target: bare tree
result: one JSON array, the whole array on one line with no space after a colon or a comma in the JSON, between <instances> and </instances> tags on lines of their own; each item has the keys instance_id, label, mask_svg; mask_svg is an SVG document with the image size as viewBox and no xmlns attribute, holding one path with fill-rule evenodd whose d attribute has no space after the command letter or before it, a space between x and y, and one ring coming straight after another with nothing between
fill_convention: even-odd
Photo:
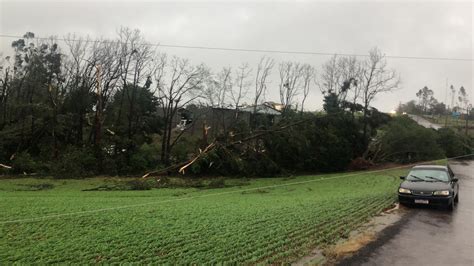
<instances>
[{"instance_id":1,"label":"bare tree","mask_svg":"<svg viewBox=\"0 0 474 266\"><path fill-rule=\"evenodd\" d=\"M235 87L234 85L230 91L230 97L232 104L237 111L240 108L241 102L246 96L248 93L251 83L248 79L250 75L251 71L252 71L247 63L243 63L238 69L238 70L235 75L234 79Z\"/></svg>"},{"instance_id":2,"label":"bare tree","mask_svg":"<svg viewBox=\"0 0 474 266\"><path fill-rule=\"evenodd\" d=\"M323 64L321 71L317 78L317 84L321 91L324 95L333 94L337 96L337 103L340 104L346 101L349 94L352 91L350 101L355 107L355 105L360 97L361 89L357 82L362 79L362 62L358 61L356 57L349 57L347 56L339 57L335 54L330 60Z\"/></svg>"},{"instance_id":3,"label":"bare tree","mask_svg":"<svg viewBox=\"0 0 474 266\"><path fill-rule=\"evenodd\" d=\"M83 131L86 124L86 116L88 109L88 99L90 94L97 83L96 67L98 63L99 58L91 52L92 41L88 37L84 38L73 35L67 35L65 38L65 42L68 49L69 56L64 65L65 70L64 71L67 78L65 82L65 87L68 92L75 100L74 104L75 112L77 116L75 120L76 122L75 130L76 136L76 141L80 146L83 142Z\"/></svg>"},{"instance_id":4,"label":"bare tree","mask_svg":"<svg viewBox=\"0 0 474 266\"><path fill-rule=\"evenodd\" d=\"M304 64L302 67L302 87L303 95L301 103L301 112L305 111L304 110L304 105L311 88L311 85L314 80L316 76L316 72L314 67L308 64Z\"/></svg>"},{"instance_id":5,"label":"bare tree","mask_svg":"<svg viewBox=\"0 0 474 266\"><path fill-rule=\"evenodd\" d=\"M104 113L110 98L122 84L120 83L122 75L122 65L123 59L121 55L122 43L118 40L98 39L93 41L88 38L77 38L73 35L69 35L65 37L67 45L69 49L70 58L65 64L66 79L65 80L65 88L72 90L74 97L73 101L78 101L75 105L79 112L79 116L77 130L77 140L82 144L83 133L83 129L89 108L89 100L93 95L96 100L94 106L94 115L93 122L88 122L92 125L89 135L89 142L94 145L98 161L99 170L102 170L102 149L101 145L102 133L102 128L105 118Z\"/></svg>"},{"instance_id":6,"label":"bare tree","mask_svg":"<svg viewBox=\"0 0 474 266\"><path fill-rule=\"evenodd\" d=\"M225 107L226 103L226 100L228 95L232 89L233 83L231 73L232 75L232 68L228 67L224 67L218 74L217 78L219 86L219 98L218 106L221 107Z\"/></svg>"},{"instance_id":7,"label":"bare tree","mask_svg":"<svg viewBox=\"0 0 474 266\"><path fill-rule=\"evenodd\" d=\"M214 74L213 76L211 72L209 74L203 82L204 82L205 86L203 87L202 96L202 103L200 99L200 104L206 106L217 107L218 103L218 98L219 84Z\"/></svg>"},{"instance_id":8,"label":"bare tree","mask_svg":"<svg viewBox=\"0 0 474 266\"><path fill-rule=\"evenodd\" d=\"M121 120L123 109L122 107L125 99L126 99L128 103L127 118L128 122L127 131L128 138L131 139L135 132L134 131L133 123L134 121L136 104L139 86L145 87L149 87L155 70L154 64L152 62L156 54L153 48L147 44L139 30L132 30L128 28L120 28L118 32L120 48L118 52L120 56L119 63L120 68L118 71L121 77L121 88L122 86L120 105L117 122Z\"/></svg>"},{"instance_id":9,"label":"bare tree","mask_svg":"<svg viewBox=\"0 0 474 266\"><path fill-rule=\"evenodd\" d=\"M362 75L363 71L362 62L358 61L354 55L350 57L341 57L338 63L341 75L342 84L340 84L340 88L343 88L348 85L347 90L344 95L343 100L352 103L351 111L353 118L354 116L355 107L360 97L361 91L361 87L359 83L362 79Z\"/></svg>"},{"instance_id":10,"label":"bare tree","mask_svg":"<svg viewBox=\"0 0 474 266\"><path fill-rule=\"evenodd\" d=\"M257 105L261 102L265 95L267 88L267 80L274 66L274 60L268 57L264 56L260 60L257 69L255 79L255 89L252 102L253 106L253 115L251 123L251 128L255 128L256 124L255 115L257 112Z\"/></svg>"},{"instance_id":11,"label":"bare tree","mask_svg":"<svg viewBox=\"0 0 474 266\"><path fill-rule=\"evenodd\" d=\"M164 125L162 136L161 153L161 161L166 165L170 165L170 156L172 148L177 141L180 135L178 135L172 142L173 119L179 110L195 99L200 97L199 93L205 80L209 73L207 69L204 65L192 66L187 59L181 59L177 57L173 57L169 62L164 58L162 58L164 61L159 62L155 76L156 84L156 91L163 115Z\"/></svg>"},{"instance_id":12,"label":"bare tree","mask_svg":"<svg viewBox=\"0 0 474 266\"><path fill-rule=\"evenodd\" d=\"M323 94L326 95L330 93L334 93L337 95L341 94L339 90L343 81L341 75L340 64L338 64L339 57L335 54L332 58L323 64L321 70L317 79L317 84ZM345 97L343 94L341 97Z\"/></svg>"},{"instance_id":13,"label":"bare tree","mask_svg":"<svg viewBox=\"0 0 474 266\"><path fill-rule=\"evenodd\" d=\"M367 136L369 109L370 105L377 95L392 91L398 88L400 83L400 79L395 70L389 69L387 65L387 62L385 57L378 48L373 48L369 53L369 57L363 64L362 80L360 81L363 105L363 132L364 140Z\"/></svg>"},{"instance_id":14,"label":"bare tree","mask_svg":"<svg viewBox=\"0 0 474 266\"><path fill-rule=\"evenodd\" d=\"M127 100L130 101L129 108L126 113L129 125L127 130L127 134L130 139L132 135L131 120L132 111L135 107L134 102L136 94L136 89L140 82L143 82L144 75L141 73L146 66L145 60L148 64L152 57L150 49L146 43L138 30L133 30L123 27L117 31L118 39L120 46L118 54L120 62L120 87L121 87L118 113L114 126L120 125L120 122L124 113L123 107Z\"/></svg>"},{"instance_id":15,"label":"bare tree","mask_svg":"<svg viewBox=\"0 0 474 266\"><path fill-rule=\"evenodd\" d=\"M229 67L224 67L220 72L215 75L210 75L207 77L205 82L206 84L203 94L205 99L210 106L215 107L223 108L226 106L226 102L228 94L232 91L232 86L233 86L231 74L232 74L232 69Z\"/></svg>"},{"instance_id":16,"label":"bare tree","mask_svg":"<svg viewBox=\"0 0 474 266\"><path fill-rule=\"evenodd\" d=\"M271 73L272 68L273 70L274 64L274 60L268 57L264 56L260 59L260 60L257 68L255 80L255 89L253 99L254 110L253 113L256 113L256 109L258 104L262 101L262 97L265 95L267 88L267 79Z\"/></svg>"},{"instance_id":17,"label":"bare tree","mask_svg":"<svg viewBox=\"0 0 474 266\"><path fill-rule=\"evenodd\" d=\"M102 126L104 122L104 111L106 110L110 97L115 94L121 84L120 84L122 73L122 57L119 56L121 51L121 42L101 39L94 42L91 48L92 52L92 61L94 62L96 90L95 93L97 97L97 101L95 106L94 125L94 130L91 130L90 139L98 149L100 149L102 134Z\"/></svg>"},{"instance_id":18,"label":"bare tree","mask_svg":"<svg viewBox=\"0 0 474 266\"><path fill-rule=\"evenodd\" d=\"M280 102L284 107L284 111L290 108L293 103L294 98L298 95L301 89L301 84L303 76L303 68L300 63L286 62L282 62L279 66L280 82L279 86Z\"/></svg>"}]
</instances>

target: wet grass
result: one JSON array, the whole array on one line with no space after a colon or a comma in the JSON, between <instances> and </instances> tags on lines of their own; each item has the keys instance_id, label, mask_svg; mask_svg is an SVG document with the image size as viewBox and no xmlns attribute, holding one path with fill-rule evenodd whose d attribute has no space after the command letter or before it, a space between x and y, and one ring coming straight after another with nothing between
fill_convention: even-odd
<instances>
[{"instance_id":1,"label":"wet grass","mask_svg":"<svg viewBox=\"0 0 474 266\"><path fill-rule=\"evenodd\" d=\"M80 180L26 179L0 179L0 261L7 264L16 263L107 263L130 262L162 264L225 263L278 263L291 261L306 254L315 247L332 244L394 202L399 181L398 176L405 174L405 169L374 173L340 174L309 176L300 176L291 179L275 178L248 180L233 179L215 183L216 188L175 187L135 191L83 191L110 184L110 180L102 178ZM36 187L42 184L51 184L50 188L31 191L21 191L26 187ZM66 213L71 214L36 220L7 222ZM87 211L120 207L121 208L95 212Z\"/></svg>"}]
</instances>

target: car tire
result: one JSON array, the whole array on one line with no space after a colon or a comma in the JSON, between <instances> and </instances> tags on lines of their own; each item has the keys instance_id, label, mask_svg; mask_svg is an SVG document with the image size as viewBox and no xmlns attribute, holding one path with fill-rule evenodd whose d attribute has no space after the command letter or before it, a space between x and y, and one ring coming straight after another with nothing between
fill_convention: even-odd
<instances>
[{"instance_id":1,"label":"car tire","mask_svg":"<svg viewBox=\"0 0 474 266\"><path fill-rule=\"evenodd\" d=\"M457 203L459 202L459 192L454 199L454 202Z\"/></svg>"}]
</instances>

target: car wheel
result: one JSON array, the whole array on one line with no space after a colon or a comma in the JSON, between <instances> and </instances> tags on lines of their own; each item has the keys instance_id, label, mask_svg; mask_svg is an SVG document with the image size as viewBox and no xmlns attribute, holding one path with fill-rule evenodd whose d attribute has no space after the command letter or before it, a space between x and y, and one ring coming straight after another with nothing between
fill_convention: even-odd
<instances>
[{"instance_id":1,"label":"car wheel","mask_svg":"<svg viewBox=\"0 0 474 266\"><path fill-rule=\"evenodd\" d=\"M454 199L454 202L457 203L459 202L459 192Z\"/></svg>"}]
</instances>

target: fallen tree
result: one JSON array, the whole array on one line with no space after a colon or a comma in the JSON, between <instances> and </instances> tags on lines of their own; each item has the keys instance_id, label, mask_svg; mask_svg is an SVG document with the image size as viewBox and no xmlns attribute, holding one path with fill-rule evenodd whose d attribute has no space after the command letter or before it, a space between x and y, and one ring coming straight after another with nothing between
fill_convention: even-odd
<instances>
[{"instance_id":1,"label":"fallen tree","mask_svg":"<svg viewBox=\"0 0 474 266\"><path fill-rule=\"evenodd\" d=\"M311 120L312 119L304 119L299 121L292 123L275 127L275 128L264 130L257 130L251 135L238 140L234 140L229 142L222 141L217 138L211 143L197 153L193 158L156 171L149 172L143 175L142 178L146 178L152 176L157 176L167 174L169 174L174 171L178 170L177 172L180 174L185 174L186 169L192 165L200 159L211 152L217 148L221 148L228 149L236 145L243 144L259 138L271 133L282 132L292 127L302 124ZM236 135L230 135L229 137L232 139L242 134L238 134Z\"/></svg>"}]
</instances>

